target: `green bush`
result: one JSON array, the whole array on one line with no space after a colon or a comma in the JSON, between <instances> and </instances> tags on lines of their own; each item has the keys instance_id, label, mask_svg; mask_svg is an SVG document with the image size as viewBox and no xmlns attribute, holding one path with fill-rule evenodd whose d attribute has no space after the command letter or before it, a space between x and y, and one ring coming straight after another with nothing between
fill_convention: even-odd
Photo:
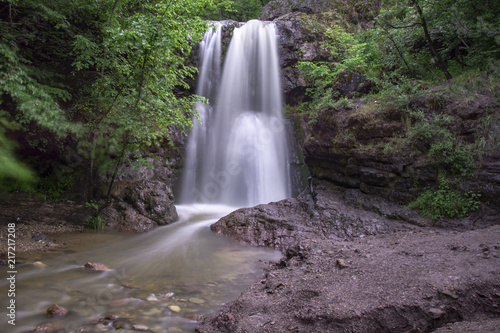
<instances>
[{"instance_id":1,"label":"green bush","mask_svg":"<svg viewBox=\"0 0 500 333\"><path fill-rule=\"evenodd\" d=\"M102 230L103 228L103 221L101 216L90 216L85 220L87 227L97 230Z\"/></svg>"},{"instance_id":2,"label":"green bush","mask_svg":"<svg viewBox=\"0 0 500 333\"><path fill-rule=\"evenodd\" d=\"M103 227L103 222L102 218L99 214L99 208L100 208L99 204L92 202L87 202L85 207L89 207L95 209L96 211L94 215L87 218L85 222L86 222L87 227L97 230L102 230L104 226Z\"/></svg>"},{"instance_id":3,"label":"green bush","mask_svg":"<svg viewBox=\"0 0 500 333\"><path fill-rule=\"evenodd\" d=\"M480 204L479 199L481 195L477 193L470 193L463 194L451 188L450 182L443 173L440 173L437 179L438 184L436 189L428 189L408 205L409 207L420 211L422 215L432 218L434 220L438 220L444 217L456 218L465 217L478 208Z\"/></svg>"},{"instance_id":4,"label":"green bush","mask_svg":"<svg viewBox=\"0 0 500 333\"><path fill-rule=\"evenodd\" d=\"M423 142L429 145L428 155L434 164L440 164L453 174L465 177L472 175L475 169L474 156L471 147L460 142L448 127L453 123L453 118L445 115L435 115L430 119L425 118L424 112L413 112L412 115L417 121L410 129L408 134L410 139L416 144L418 142Z\"/></svg>"}]
</instances>

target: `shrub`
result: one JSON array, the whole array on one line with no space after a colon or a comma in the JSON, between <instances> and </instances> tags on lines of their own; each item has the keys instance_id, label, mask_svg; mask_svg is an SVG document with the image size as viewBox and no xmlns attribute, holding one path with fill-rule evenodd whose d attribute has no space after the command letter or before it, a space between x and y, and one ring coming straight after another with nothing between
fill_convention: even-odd
<instances>
[{"instance_id":1,"label":"shrub","mask_svg":"<svg viewBox=\"0 0 500 333\"><path fill-rule=\"evenodd\" d=\"M439 173L437 180L438 184L436 189L428 189L408 205L409 207L419 210L422 215L432 218L434 220L438 220L444 217L457 218L468 216L473 211L479 207L480 203L479 199L481 195L477 193L472 193L470 192L463 194L451 188L450 182L443 173Z\"/></svg>"},{"instance_id":2,"label":"shrub","mask_svg":"<svg viewBox=\"0 0 500 333\"><path fill-rule=\"evenodd\" d=\"M92 202L91 203L87 202L85 207L90 207L95 209L96 211L94 215L87 218L85 222L86 222L87 227L97 230L102 230L103 228L103 222L102 218L99 214L99 208L100 208L99 204Z\"/></svg>"}]
</instances>

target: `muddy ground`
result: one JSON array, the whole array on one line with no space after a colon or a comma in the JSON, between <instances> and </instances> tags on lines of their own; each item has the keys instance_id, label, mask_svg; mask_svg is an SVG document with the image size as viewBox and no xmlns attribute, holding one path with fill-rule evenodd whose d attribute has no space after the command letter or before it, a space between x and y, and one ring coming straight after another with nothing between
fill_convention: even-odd
<instances>
[{"instance_id":1,"label":"muddy ground","mask_svg":"<svg viewBox=\"0 0 500 333\"><path fill-rule=\"evenodd\" d=\"M457 232L441 230L418 230L397 232L378 236L369 236L348 241L332 240L312 237L302 240L300 250L289 251L289 256L268 269L261 279L235 301L224 307L216 317L209 319L199 327L198 332L430 332L441 327L437 332L500 332L500 226L480 230ZM459 321L476 322L472 323L451 324Z\"/></svg>"},{"instance_id":2,"label":"muddy ground","mask_svg":"<svg viewBox=\"0 0 500 333\"><path fill-rule=\"evenodd\" d=\"M360 201L368 202L372 199L345 200L352 195L335 193L320 186L315 187L314 193L298 198L236 211L216 223L211 229L247 244L273 246L282 250L285 256L281 261L270 266L262 277L236 300L224 306L216 316L206 319L197 329L198 333L232 332L304 332L406 333L427 332L500 332L500 225L486 225L492 218L476 215L468 219L441 221L428 221L414 217L411 211L406 216L401 207L373 204L374 211L360 210Z\"/></svg>"},{"instance_id":3,"label":"muddy ground","mask_svg":"<svg viewBox=\"0 0 500 333\"><path fill-rule=\"evenodd\" d=\"M91 211L83 205L79 205L71 201L57 202L48 202L27 194L16 193L0 195L0 260L6 259L8 249L7 244L8 224L15 223L15 237L16 255L39 254L63 248L71 242L75 241L74 233L83 231L85 228L85 218L90 215Z\"/></svg>"}]
</instances>

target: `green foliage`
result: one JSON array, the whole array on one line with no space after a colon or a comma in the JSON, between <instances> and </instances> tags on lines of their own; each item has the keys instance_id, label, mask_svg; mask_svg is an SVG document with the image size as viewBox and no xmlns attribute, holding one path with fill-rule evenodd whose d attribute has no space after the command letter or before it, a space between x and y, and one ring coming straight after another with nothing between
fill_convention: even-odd
<instances>
[{"instance_id":1,"label":"green foliage","mask_svg":"<svg viewBox=\"0 0 500 333\"><path fill-rule=\"evenodd\" d=\"M6 137L6 133L7 129L11 129L13 125L2 118L0 113L0 191L6 191L11 187L13 183L24 185L29 184L34 181L34 176L31 170L17 159L13 152L15 145L13 142Z\"/></svg>"},{"instance_id":2,"label":"green foliage","mask_svg":"<svg viewBox=\"0 0 500 333\"><path fill-rule=\"evenodd\" d=\"M433 163L441 165L445 167L454 174L459 175L464 177L472 175L475 169L474 159L474 155L470 147L460 142L453 133L451 128L453 121L453 117L438 114L429 119L425 118L423 112L417 112L412 115L417 119L417 123L412 126L408 134L409 138L416 144L420 144L429 145L428 154L433 161Z\"/></svg>"},{"instance_id":3,"label":"green foliage","mask_svg":"<svg viewBox=\"0 0 500 333\"><path fill-rule=\"evenodd\" d=\"M35 194L38 194L40 196L44 196L45 199L57 199L61 197L67 190L69 190L73 183L74 179L73 175L68 173L61 177L58 173L54 173L40 179L35 189Z\"/></svg>"},{"instance_id":4,"label":"green foliage","mask_svg":"<svg viewBox=\"0 0 500 333\"><path fill-rule=\"evenodd\" d=\"M497 62L500 56L499 49L500 41L498 28L499 24L500 4L494 1L466 0L430 0L422 1L406 0L394 4L390 2L384 3L377 19L377 28L376 32L380 39L379 44L386 56L384 66L416 78L441 81L443 77L436 59L436 55L431 52L428 37L431 40L438 56L442 59L443 65L457 74L468 66L480 67L484 68L491 62ZM424 32L422 18L425 19L426 26L429 34L427 39ZM422 17L419 14L415 3L422 8Z\"/></svg>"},{"instance_id":5,"label":"green foliage","mask_svg":"<svg viewBox=\"0 0 500 333\"><path fill-rule=\"evenodd\" d=\"M344 105L344 102L339 104L335 101L340 97L333 88L335 77L341 70L350 70L371 77L375 76L380 67L376 65L378 57L380 57L377 47L373 42L371 38L371 32L356 34L348 33L340 25L335 25L326 32L326 40L321 46L329 52L335 61L333 62L299 62L298 67L299 71L308 81L311 87L307 89L307 94L312 100L307 107L317 109L328 107L338 107Z\"/></svg>"},{"instance_id":6,"label":"green foliage","mask_svg":"<svg viewBox=\"0 0 500 333\"><path fill-rule=\"evenodd\" d=\"M452 173L466 177L470 175L475 171L474 156L469 146L467 146L451 138L448 138L442 141L436 141L432 143L429 152L430 156L434 159L434 163L441 164L447 167Z\"/></svg>"},{"instance_id":7,"label":"green foliage","mask_svg":"<svg viewBox=\"0 0 500 333\"><path fill-rule=\"evenodd\" d=\"M162 1L142 2L130 1L109 3L110 10L103 14L100 9L89 6L85 10L92 16L100 16L99 29L92 35L77 35L73 44L76 57L73 65L76 71L94 71L97 77L81 108L86 124L83 137L79 142L79 149L82 154L102 165L106 165L106 161L113 153L123 150L133 151L161 142L172 126L184 129L190 126L190 115L196 96L180 97L175 92L176 87L189 88L184 80L191 78L196 69L185 64L185 58L189 55L192 45L200 40L208 25L197 16L203 9L203 5L210 1L178 1L171 3Z\"/></svg>"},{"instance_id":8,"label":"green foliage","mask_svg":"<svg viewBox=\"0 0 500 333\"><path fill-rule=\"evenodd\" d=\"M351 70L376 81L380 92L392 97L391 107L406 107L414 92L409 92L412 83L418 87L421 82L435 83L443 81L445 72L451 72L453 76L458 76L466 69L494 70L500 67L500 30L500 3L488 1L487 3L477 0L432 0L422 1L407 0L396 3L391 1L383 2L381 11L375 20L375 28L353 34L349 33L336 24L326 33L327 39L322 45L331 53L334 62L311 62L299 63L298 67L311 86L307 93L313 101L307 104L313 108L330 107L338 96L331 88L336 73L344 69ZM403 95L397 91L404 87ZM422 16L418 13L419 6L422 11ZM428 35L424 31L424 20Z\"/></svg>"},{"instance_id":9,"label":"green foliage","mask_svg":"<svg viewBox=\"0 0 500 333\"><path fill-rule=\"evenodd\" d=\"M103 228L103 221L101 216L89 216L86 220L85 222L87 226L88 227L92 229L98 230L102 230Z\"/></svg>"},{"instance_id":10,"label":"green foliage","mask_svg":"<svg viewBox=\"0 0 500 333\"><path fill-rule=\"evenodd\" d=\"M44 145L70 137L77 145L79 154L89 161L89 182L94 181L93 169L109 171L124 160L118 156L130 156L144 148L169 139L170 130L175 127L185 131L189 128L191 115L196 96L185 96L178 91L188 88L186 80L191 79L196 69L186 64L186 59L207 28L207 23L200 18L210 8L217 6L227 7L229 1L191 0L170 1L164 0L119 0L75 1L53 0L40 2L36 0L21 0L13 2L0 2L0 95L2 122L0 136L2 140L1 155L6 167L0 167L0 178L13 177L21 178L22 171L16 176L10 170L18 164L13 158L13 145L2 139L6 136L4 119L27 133L26 137L29 145L43 149Z\"/></svg>"},{"instance_id":11,"label":"green foliage","mask_svg":"<svg viewBox=\"0 0 500 333\"><path fill-rule=\"evenodd\" d=\"M88 217L85 222L87 226L88 227L92 229L98 230L102 230L104 227L102 218L99 214L100 207L99 204L92 202L86 202L86 207L95 209L96 211L95 215L91 216Z\"/></svg>"},{"instance_id":12,"label":"green foliage","mask_svg":"<svg viewBox=\"0 0 500 333\"><path fill-rule=\"evenodd\" d=\"M379 74L380 67L377 64L381 55L376 44L374 43L372 30L368 30L362 33L353 34L346 32L340 25L335 25L324 34L328 39L321 45L339 62L333 63L332 74L334 75L345 69L350 70L369 77L374 77Z\"/></svg>"},{"instance_id":13,"label":"green foliage","mask_svg":"<svg viewBox=\"0 0 500 333\"><path fill-rule=\"evenodd\" d=\"M209 6L206 6L202 14L203 19L222 21L223 20L232 19L236 21L243 22L258 18L262 10L263 6L267 4L270 0L217 0L212 2Z\"/></svg>"},{"instance_id":14,"label":"green foliage","mask_svg":"<svg viewBox=\"0 0 500 333\"><path fill-rule=\"evenodd\" d=\"M479 208L480 203L479 199L481 195L477 193L469 193L463 194L456 190L452 189L450 182L443 173L440 173L437 180L438 184L436 189L428 189L418 197L413 202L409 204L410 208L418 209L422 214L435 220L438 220L444 217L456 218L465 217Z\"/></svg>"}]
</instances>

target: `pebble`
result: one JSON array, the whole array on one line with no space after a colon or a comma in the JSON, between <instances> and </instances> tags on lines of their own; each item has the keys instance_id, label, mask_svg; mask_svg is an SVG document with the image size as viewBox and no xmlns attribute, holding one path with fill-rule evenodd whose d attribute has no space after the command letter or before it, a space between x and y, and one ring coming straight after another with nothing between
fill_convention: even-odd
<instances>
[{"instance_id":1,"label":"pebble","mask_svg":"<svg viewBox=\"0 0 500 333\"><path fill-rule=\"evenodd\" d=\"M68 310L65 308L56 304L51 305L46 311L47 316L51 317L52 318L60 318L64 317L68 314Z\"/></svg>"},{"instance_id":2,"label":"pebble","mask_svg":"<svg viewBox=\"0 0 500 333\"><path fill-rule=\"evenodd\" d=\"M337 259L336 262L337 266L341 269L350 267L350 266L346 264L344 259Z\"/></svg>"},{"instance_id":3,"label":"pebble","mask_svg":"<svg viewBox=\"0 0 500 333\"><path fill-rule=\"evenodd\" d=\"M154 308L148 311L143 312L144 315L149 316L160 314L162 312L158 309Z\"/></svg>"},{"instance_id":4,"label":"pebble","mask_svg":"<svg viewBox=\"0 0 500 333\"><path fill-rule=\"evenodd\" d=\"M140 331L149 331L149 328L147 326L143 325L133 325L133 330Z\"/></svg>"},{"instance_id":5,"label":"pebble","mask_svg":"<svg viewBox=\"0 0 500 333\"><path fill-rule=\"evenodd\" d=\"M434 319L437 319L443 316L446 313L442 310L437 308L432 308L428 310L430 311L429 312Z\"/></svg>"},{"instance_id":6,"label":"pebble","mask_svg":"<svg viewBox=\"0 0 500 333\"><path fill-rule=\"evenodd\" d=\"M167 332L170 333L180 333L184 332L179 328L175 327L172 327L168 328Z\"/></svg>"},{"instance_id":7,"label":"pebble","mask_svg":"<svg viewBox=\"0 0 500 333\"><path fill-rule=\"evenodd\" d=\"M40 261L36 261L32 263L34 264L33 265L37 267L43 267L45 268L49 266Z\"/></svg>"},{"instance_id":8,"label":"pebble","mask_svg":"<svg viewBox=\"0 0 500 333\"><path fill-rule=\"evenodd\" d=\"M175 305L171 305L167 307L169 308L169 309L174 312L180 312L181 310L181 308L179 306Z\"/></svg>"},{"instance_id":9,"label":"pebble","mask_svg":"<svg viewBox=\"0 0 500 333\"><path fill-rule=\"evenodd\" d=\"M30 332L39 333L52 333L57 332L63 329L64 329L64 324L63 324L59 322L55 322L51 323L45 323L36 327L35 329Z\"/></svg>"},{"instance_id":10,"label":"pebble","mask_svg":"<svg viewBox=\"0 0 500 333\"><path fill-rule=\"evenodd\" d=\"M442 289L437 291L442 294L450 297L454 299L458 299L460 297L457 294L452 291L451 291L447 289Z\"/></svg>"},{"instance_id":11,"label":"pebble","mask_svg":"<svg viewBox=\"0 0 500 333\"><path fill-rule=\"evenodd\" d=\"M197 304L201 304L205 303L205 300L204 300L200 298L195 297L191 297L190 299L189 297L189 302Z\"/></svg>"}]
</instances>

